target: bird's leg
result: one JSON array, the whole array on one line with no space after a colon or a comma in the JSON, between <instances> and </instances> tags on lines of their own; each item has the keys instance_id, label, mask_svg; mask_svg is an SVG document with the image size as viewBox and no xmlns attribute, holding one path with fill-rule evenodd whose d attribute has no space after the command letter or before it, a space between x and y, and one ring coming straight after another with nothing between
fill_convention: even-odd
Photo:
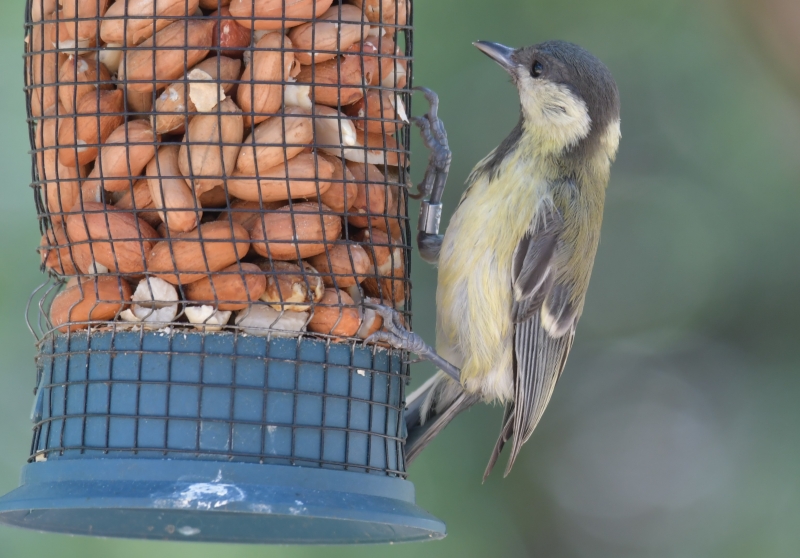
<instances>
[{"instance_id":1,"label":"bird's leg","mask_svg":"<svg viewBox=\"0 0 800 558\"><path fill-rule=\"evenodd\" d=\"M422 199L430 195L434 203L441 201L441 195L444 189L451 160L451 154L448 143L447 134L443 124L438 117L439 100L437 94L431 90L423 87L415 87L414 89L422 92L430 105L430 111L422 117L413 117L413 121L420 129L424 145L431 150L429 161L423 180L418 186L417 194L409 194L412 199Z\"/></svg>"},{"instance_id":2,"label":"bird's leg","mask_svg":"<svg viewBox=\"0 0 800 558\"><path fill-rule=\"evenodd\" d=\"M437 262L443 239L439 232L442 210L441 201L448 175L451 161L451 152L449 148L446 130L438 115L439 100L437 94L426 88L415 88L423 92L430 105L430 111L422 117L416 117L412 120L420 129L424 145L430 150L429 160L423 180L418 186L418 192L409 196L414 199L422 199L419 218L417 242L421 257L430 264ZM423 199L429 196L428 200Z\"/></svg>"},{"instance_id":3,"label":"bird's leg","mask_svg":"<svg viewBox=\"0 0 800 558\"><path fill-rule=\"evenodd\" d=\"M408 195L413 199L422 199L418 229L417 241L421 257L429 263L437 263L443 239L439 232L442 210L441 201L450 167L451 157L446 130L438 116L439 98L431 89L418 87L417 90L422 91L430 105L430 111L422 117L417 117L412 120L420 129L424 145L430 150L429 160L423 180L418 186L418 192ZM397 349L409 351L432 363L455 380L460 382L460 369L442 357L416 333L408 331L404 326L400 316L394 309L382 305L364 304L373 309L383 318L383 329L371 335L365 342L369 343L384 342Z\"/></svg>"},{"instance_id":4,"label":"bird's leg","mask_svg":"<svg viewBox=\"0 0 800 558\"><path fill-rule=\"evenodd\" d=\"M383 305L364 303L365 307L372 309L383 318L383 329L369 336L364 342L373 343L381 342L386 343L399 350L405 350L416 354L420 357L431 362L456 381L460 381L460 369L443 358L416 333L408 331L403 325L399 313L393 309Z\"/></svg>"}]
</instances>

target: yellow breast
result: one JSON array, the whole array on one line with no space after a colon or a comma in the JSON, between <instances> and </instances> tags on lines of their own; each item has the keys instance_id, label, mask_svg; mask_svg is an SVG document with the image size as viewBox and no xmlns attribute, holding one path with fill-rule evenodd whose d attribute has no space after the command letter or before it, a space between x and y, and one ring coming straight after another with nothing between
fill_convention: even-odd
<instances>
[{"instance_id":1,"label":"yellow breast","mask_svg":"<svg viewBox=\"0 0 800 558\"><path fill-rule=\"evenodd\" d=\"M445 358L449 358L462 367L462 382L467 390L473 393L483 393L486 399L505 401L513 394L513 326L510 315L512 302L511 265L514 251L518 243L528 229L540 203L547 195L546 181L535 179L531 163L512 156L507 160L494 180L483 177L474 181L451 220L446 232L439 260L437 299L437 348Z\"/></svg>"}]
</instances>

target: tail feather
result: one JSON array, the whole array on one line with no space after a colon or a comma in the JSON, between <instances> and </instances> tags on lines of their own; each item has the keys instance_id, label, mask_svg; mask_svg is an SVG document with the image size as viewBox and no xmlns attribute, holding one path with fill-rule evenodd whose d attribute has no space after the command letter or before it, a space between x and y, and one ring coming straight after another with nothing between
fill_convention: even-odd
<instances>
[{"instance_id":1,"label":"tail feather","mask_svg":"<svg viewBox=\"0 0 800 558\"><path fill-rule=\"evenodd\" d=\"M479 397L465 392L460 385L440 371L407 398L406 425L408 434L405 447L405 462L408 467L431 441L460 413L479 401Z\"/></svg>"},{"instance_id":2,"label":"tail feather","mask_svg":"<svg viewBox=\"0 0 800 558\"><path fill-rule=\"evenodd\" d=\"M513 405L511 403L507 405L503 420L503 426L500 434L497 440L489 461L485 470L483 477L483 481L484 483L491 473L503 449L505 444L512 436L514 431L513 428L514 424Z\"/></svg>"},{"instance_id":3,"label":"tail feather","mask_svg":"<svg viewBox=\"0 0 800 558\"><path fill-rule=\"evenodd\" d=\"M430 396L439 379L437 374L428 379L423 385L407 396L406 400L405 419L407 430L417 427L423 422L428 408L430 404Z\"/></svg>"},{"instance_id":4,"label":"tail feather","mask_svg":"<svg viewBox=\"0 0 800 558\"><path fill-rule=\"evenodd\" d=\"M484 475L484 481L491 472L506 442L512 441L510 453L504 475L509 475L524 443L529 439L547 407L556 384L562 373L574 338L574 328L565 335L553 338L540 324L539 314L535 314L525 322L517 325L515 337L515 390L513 402L507 406L499 436Z\"/></svg>"}]
</instances>

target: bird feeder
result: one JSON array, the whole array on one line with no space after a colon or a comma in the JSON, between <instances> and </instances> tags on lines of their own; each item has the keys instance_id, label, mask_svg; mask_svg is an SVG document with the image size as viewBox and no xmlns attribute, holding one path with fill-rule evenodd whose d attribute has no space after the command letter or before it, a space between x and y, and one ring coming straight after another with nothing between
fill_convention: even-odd
<instances>
[{"instance_id":1,"label":"bird feeder","mask_svg":"<svg viewBox=\"0 0 800 558\"><path fill-rule=\"evenodd\" d=\"M373 543L436 539L445 536L445 524L415 505L414 487L406 478L404 404L408 354L364 341L383 324L365 302L394 306L410 325L410 237L407 202L412 37L410 0L189 0L130 2L123 0L27 0L25 72L35 197L42 235L40 250L48 281L33 295L28 317L38 347L31 453L18 488L0 499L0 522L35 530L108 537L251 543Z\"/></svg>"}]
</instances>

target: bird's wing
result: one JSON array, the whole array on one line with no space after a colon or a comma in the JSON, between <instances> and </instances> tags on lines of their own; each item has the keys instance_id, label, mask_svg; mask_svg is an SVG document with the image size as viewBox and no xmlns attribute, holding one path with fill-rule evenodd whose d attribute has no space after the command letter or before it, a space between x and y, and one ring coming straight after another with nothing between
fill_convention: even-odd
<instances>
[{"instance_id":1,"label":"bird's wing","mask_svg":"<svg viewBox=\"0 0 800 558\"><path fill-rule=\"evenodd\" d=\"M551 289L555 272L553 265L554 256L563 227L563 220L560 214L555 208L547 207L537 214L532 225L518 244L513 255L512 266L512 275L514 299L512 306L512 318L515 323L521 323L531 317L542 305L544 298Z\"/></svg>"},{"instance_id":2,"label":"bird's wing","mask_svg":"<svg viewBox=\"0 0 800 558\"><path fill-rule=\"evenodd\" d=\"M556 383L562 372L574 338L576 319L570 299L569 286L559 281L558 262L564 260L559 252L563 250L563 244L560 240L564 222L555 208L547 208L538 214L528 232L517 246L512 264L513 296L512 314L515 324L514 368L515 372L514 400L506 410L501 431L485 473L484 480L490 473L507 441L513 439L512 448L505 474L509 473L523 444L529 438L547 406Z\"/></svg>"}]
</instances>

